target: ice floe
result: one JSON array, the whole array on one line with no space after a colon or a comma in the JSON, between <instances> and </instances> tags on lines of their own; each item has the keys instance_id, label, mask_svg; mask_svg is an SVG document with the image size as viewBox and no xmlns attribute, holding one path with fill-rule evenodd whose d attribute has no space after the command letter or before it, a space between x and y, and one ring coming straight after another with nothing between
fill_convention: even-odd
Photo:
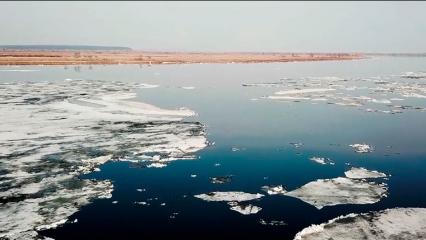
<instances>
[{"instance_id":1,"label":"ice floe","mask_svg":"<svg viewBox=\"0 0 426 240\"><path fill-rule=\"evenodd\" d=\"M214 184L221 184L230 183L232 181L232 177L234 176L231 175L228 175L226 176L211 177L210 179L210 182Z\"/></svg>"},{"instance_id":2,"label":"ice floe","mask_svg":"<svg viewBox=\"0 0 426 240\"><path fill-rule=\"evenodd\" d=\"M183 86L179 88L181 88L182 89L189 90L193 90L196 88L192 86Z\"/></svg>"},{"instance_id":3,"label":"ice floe","mask_svg":"<svg viewBox=\"0 0 426 240\"><path fill-rule=\"evenodd\" d=\"M359 168L352 167L351 169L345 172L345 176L348 178L354 179L358 179L377 178L383 178L388 176L384 173L379 172L374 170L368 170L364 168L361 167Z\"/></svg>"},{"instance_id":4,"label":"ice floe","mask_svg":"<svg viewBox=\"0 0 426 240\"><path fill-rule=\"evenodd\" d=\"M335 164L330 158L318 157L311 157L310 160L323 165L330 164L328 165L333 165Z\"/></svg>"},{"instance_id":5,"label":"ice floe","mask_svg":"<svg viewBox=\"0 0 426 240\"><path fill-rule=\"evenodd\" d=\"M142 83L138 84L138 87L141 88L155 88L159 87L159 85L151 84Z\"/></svg>"},{"instance_id":6,"label":"ice floe","mask_svg":"<svg viewBox=\"0 0 426 240\"><path fill-rule=\"evenodd\" d=\"M306 202L314 206L318 209L320 209L326 206L332 206L342 204L369 204L377 202L382 198L387 196L387 185L383 183L381 184L359 180L341 177L330 179L321 179L310 182L297 189L285 193L284 195L294 197Z\"/></svg>"},{"instance_id":7,"label":"ice floe","mask_svg":"<svg viewBox=\"0 0 426 240\"><path fill-rule=\"evenodd\" d=\"M244 215L256 214L263 209L259 207L245 202L259 199L265 196L258 193L254 194L242 192L234 191L230 191L228 192L212 192L205 194L201 194L193 196L200 199L205 201L214 202L225 202L229 205L231 210L236 211Z\"/></svg>"},{"instance_id":8,"label":"ice floe","mask_svg":"<svg viewBox=\"0 0 426 240\"><path fill-rule=\"evenodd\" d=\"M324 239L345 240L361 240L392 239L426 239L426 208L394 208L384 210L358 214L350 214L332 219L325 223L317 225L312 225L297 233L294 240L320 240Z\"/></svg>"},{"instance_id":9,"label":"ice floe","mask_svg":"<svg viewBox=\"0 0 426 240\"><path fill-rule=\"evenodd\" d=\"M278 185L274 186L262 186L262 188L261 189L266 192L266 193L270 195L283 194L287 192L282 185Z\"/></svg>"},{"instance_id":10,"label":"ice floe","mask_svg":"<svg viewBox=\"0 0 426 240\"><path fill-rule=\"evenodd\" d=\"M315 88L313 89L299 89L289 90L279 91L274 94L279 95L292 95L308 93L326 92L330 91L334 91L337 89L327 88Z\"/></svg>"},{"instance_id":11,"label":"ice floe","mask_svg":"<svg viewBox=\"0 0 426 240\"><path fill-rule=\"evenodd\" d=\"M426 72L407 72L403 74L400 76L404 78L418 79L422 78L426 78Z\"/></svg>"},{"instance_id":12,"label":"ice floe","mask_svg":"<svg viewBox=\"0 0 426 240\"><path fill-rule=\"evenodd\" d=\"M343 78L334 76L322 77L302 77L288 80L284 78L281 82L271 83L255 83L243 84L243 86L272 87L271 86L284 88L284 89L262 97L256 95L256 99L266 99L285 102L309 102L316 105L323 103L324 104L347 107L350 107L368 112L390 114L403 113L403 110L417 110L424 111L425 107L425 103L420 101L426 98L426 84L422 82L425 78L425 72L411 72L400 75L377 76L361 78L354 77L350 78ZM413 106L395 111L394 101L404 102L417 97L419 106Z\"/></svg>"},{"instance_id":13,"label":"ice floe","mask_svg":"<svg viewBox=\"0 0 426 240\"><path fill-rule=\"evenodd\" d=\"M234 211L236 211L244 215L248 215L255 214L262 210L262 208L251 204L242 203L234 202L230 202L227 204L231 206L230 209Z\"/></svg>"},{"instance_id":14,"label":"ice floe","mask_svg":"<svg viewBox=\"0 0 426 240\"><path fill-rule=\"evenodd\" d=\"M166 164L162 163L152 163L146 166L149 168L163 168L167 166Z\"/></svg>"},{"instance_id":15,"label":"ice floe","mask_svg":"<svg viewBox=\"0 0 426 240\"><path fill-rule=\"evenodd\" d=\"M2 202L0 209L2 216L0 223L0 238L13 239L37 239L37 229L53 228L66 222L68 217L77 211L82 206L98 198L110 198L113 186L110 181L95 181L79 179L79 175L99 170L99 166L108 161L134 161L153 167L165 166L170 161L180 159L193 159L195 152L207 146L204 129L200 123L184 121L183 118L194 115L194 111L184 108L168 110L132 100L135 96L134 90L145 86L138 84L124 83L115 81L109 82L97 80L74 80L61 82L21 82L0 84L0 147L0 164L2 171L0 198Z\"/></svg>"},{"instance_id":16,"label":"ice floe","mask_svg":"<svg viewBox=\"0 0 426 240\"><path fill-rule=\"evenodd\" d=\"M255 194L236 191L229 191L227 192L212 192L205 194L199 194L194 196L194 197L207 201L215 201L234 202L240 202L249 201L262 198L265 195L257 193Z\"/></svg>"},{"instance_id":17,"label":"ice floe","mask_svg":"<svg viewBox=\"0 0 426 240\"><path fill-rule=\"evenodd\" d=\"M299 148L303 146L303 143L299 142L291 142L290 144L295 148Z\"/></svg>"},{"instance_id":18,"label":"ice floe","mask_svg":"<svg viewBox=\"0 0 426 240\"><path fill-rule=\"evenodd\" d=\"M355 152L360 153L369 153L373 151L375 149L372 146L364 143L360 143L362 144L354 144L348 145L353 148Z\"/></svg>"},{"instance_id":19,"label":"ice floe","mask_svg":"<svg viewBox=\"0 0 426 240\"><path fill-rule=\"evenodd\" d=\"M283 226L287 225L284 221L280 220L273 220L267 221L263 219L260 219L259 222L261 225L270 226Z\"/></svg>"}]
</instances>

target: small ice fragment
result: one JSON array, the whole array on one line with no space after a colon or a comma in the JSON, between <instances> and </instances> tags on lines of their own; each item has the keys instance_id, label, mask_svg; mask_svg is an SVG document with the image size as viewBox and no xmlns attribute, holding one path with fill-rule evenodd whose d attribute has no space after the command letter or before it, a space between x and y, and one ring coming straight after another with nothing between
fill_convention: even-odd
<instances>
[{"instance_id":1,"label":"small ice fragment","mask_svg":"<svg viewBox=\"0 0 426 240\"><path fill-rule=\"evenodd\" d=\"M135 201L134 204L141 205L149 205L149 203L142 201Z\"/></svg>"},{"instance_id":2,"label":"small ice fragment","mask_svg":"<svg viewBox=\"0 0 426 240\"><path fill-rule=\"evenodd\" d=\"M146 166L149 168L162 168L167 166L166 164L160 163L152 163Z\"/></svg>"},{"instance_id":3,"label":"small ice fragment","mask_svg":"<svg viewBox=\"0 0 426 240\"><path fill-rule=\"evenodd\" d=\"M112 204L117 204L119 202L117 201L112 201Z\"/></svg>"},{"instance_id":4,"label":"small ice fragment","mask_svg":"<svg viewBox=\"0 0 426 240\"><path fill-rule=\"evenodd\" d=\"M219 163L215 163L214 166L217 167L222 165Z\"/></svg>"},{"instance_id":5,"label":"small ice fragment","mask_svg":"<svg viewBox=\"0 0 426 240\"><path fill-rule=\"evenodd\" d=\"M232 175L228 175L226 176L212 177L210 178L210 182L214 184L221 184L230 183L232 180Z\"/></svg>"},{"instance_id":6,"label":"small ice fragment","mask_svg":"<svg viewBox=\"0 0 426 240\"><path fill-rule=\"evenodd\" d=\"M374 98L369 101L375 103L387 104L391 104L392 102L390 100L386 99L374 99Z\"/></svg>"},{"instance_id":7,"label":"small ice fragment","mask_svg":"<svg viewBox=\"0 0 426 240\"><path fill-rule=\"evenodd\" d=\"M330 158L318 157L311 157L310 160L323 165L330 164L328 165L333 165L335 164Z\"/></svg>"},{"instance_id":8,"label":"small ice fragment","mask_svg":"<svg viewBox=\"0 0 426 240\"><path fill-rule=\"evenodd\" d=\"M426 72L406 72L400 76L404 78L418 79L422 78L426 78Z\"/></svg>"},{"instance_id":9,"label":"small ice fragment","mask_svg":"<svg viewBox=\"0 0 426 240\"><path fill-rule=\"evenodd\" d=\"M261 225L274 226L283 226L287 225L284 221L278 220L265 221L264 219L260 219L259 222Z\"/></svg>"},{"instance_id":10,"label":"small ice fragment","mask_svg":"<svg viewBox=\"0 0 426 240\"><path fill-rule=\"evenodd\" d=\"M192 90L196 88L192 86L183 86L179 88L187 90Z\"/></svg>"},{"instance_id":11,"label":"small ice fragment","mask_svg":"<svg viewBox=\"0 0 426 240\"><path fill-rule=\"evenodd\" d=\"M198 176L195 174L191 174L190 177L192 178L196 178Z\"/></svg>"},{"instance_id":12,"label":"small ice fragment","mask_svg":"<svg viewBox=\"0 0 426 240\"><path fill-rule=\"evenodd\" d=\"M299 148L304 145L302 144L304 143L297 142L291 142L290 144L294 146L295 148Z\"/></svg>"},{"instance_id":13,"label":"small ice fragment","mask_svg":"<svg viewBox=\"0 0 426 240\"><path fill-rule=\"evenodd\" d=\"M166 203L161 203L160 206L166 206Z\"/></svg>"},{"instance_id":14,"label":"small ice fragment","mask_svg":"<svg viewBox=\"0 0 426 240\"><path fill-rule=\"evenodd\" d=\"M316 89L297 89L281 91L275 93L275 94L280 95L288 95L299 94L310 93L321 92L334 91L337 89L327 88L318 88Z\"/></svg>"}]
</instances>

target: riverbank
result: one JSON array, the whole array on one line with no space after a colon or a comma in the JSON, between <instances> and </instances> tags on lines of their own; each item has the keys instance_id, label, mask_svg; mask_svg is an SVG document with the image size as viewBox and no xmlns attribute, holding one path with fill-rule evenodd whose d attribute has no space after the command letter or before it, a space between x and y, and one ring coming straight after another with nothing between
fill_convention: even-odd
<instances>
[{"instance_id":1,"label":"riverbank","mask_svg":"<svg viewBox=\"0 0 426 240\"><path fill-rule=\"evenodd\" d=\"M190 52L186 53L182 52L153 52L131 51L51 51L47 50L41 51L32 51L6 50L0 52L0 65L102 65L125 64L181 64L204 63L257 63L280 62L311 61L350 60L365 58L362 54L354 53L212 53Z\"/></svg>"}]
</instances>

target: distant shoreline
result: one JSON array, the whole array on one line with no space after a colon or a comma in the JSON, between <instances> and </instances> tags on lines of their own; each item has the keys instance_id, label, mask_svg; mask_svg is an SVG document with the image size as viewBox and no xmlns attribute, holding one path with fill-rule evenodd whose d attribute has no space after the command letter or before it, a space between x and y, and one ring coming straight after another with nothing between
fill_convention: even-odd
<instances>
[{"instance_id":1,"label":"distant shoreline","mask_svg":"<svg viewBox=\"0 0 426 240\"><path fill-rule=\"evenodd\" d=\"M262 63L285 62L312 61L351 60L366 58L365 54L355 53L235 53L191 52L156 52L140 51L90 50L76 51L78 50L4 50L0 52L0 65L105 65L128 64L185 64L208 63Z\"/></svg>"}]
</instances>

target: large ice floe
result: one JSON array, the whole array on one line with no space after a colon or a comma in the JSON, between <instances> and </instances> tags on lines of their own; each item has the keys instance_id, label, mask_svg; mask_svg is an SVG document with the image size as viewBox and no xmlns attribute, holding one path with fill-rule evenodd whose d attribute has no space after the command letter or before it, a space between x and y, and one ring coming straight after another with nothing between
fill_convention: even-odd
<instances>
[{"instance_id":1,"label":"large ice floe","mask_svg":"<svg viewBox=\"0 0 426 240\"><path fill-rule=\"evenodd\" d=\"M1 171L0 184L0 239L35 239L42 238L36 231L55 227L66 222L68 217L77 211L82 206L98 198L110 198L113 186L110 181L82 180L79 175L93 171L98 171L101 164L113 160L136 161L147 166L164 166L172 160L194 158L194 153L207 145L203 126L199 122L185 122L182 118L194 115L193 111L184 108L173 110L166 110L147 104L130 100L136 96L133 90L146 85L94 80L73 80L61 82L0 83L0 167Z\"/></svg>"},{"instance_id":2,"label":"large ice floe","mask_svg":"<svg viewBox=\"0 0 426 240\"><path fill-rule=\"evenodd\" d=\"M316 207L317 209L321 209L326 206L331 206L343 204L368 204L375 203L381 200L381 198L386 197L388 188L386 183L368 182L366 179L387 177L386 175L377 171L371 171L364 168L353 168L345 172L346 177L340 177L329 179L319 179L308 183L294 190L290 191L285 190L282 185L274 186L263 186L262 190L266 192L270 195L283 195L297 198Z\"/></svg>"},{"instance_id":3,"label":"large ice floe","mask_svg":"<svg viewBox=\"0 0 426 240\"><path fill-rule=\"evenodd\" d=\"M255 194L236 191L229 191L227 192L212 192L204 194L200 194L193 196L200 199L205 201L214 202L227 202L231 210L236 211L244 215L255 214L261 210L262 208L245 202L255 200L265 197L263 196L265 195L257 193Z\"/></svg>"},{"instance_id":4,"label":"large ice floe","mask_svg":"<svg viewBox=\"0 0 426 240\"><path fill-rule=\"evenodd\" d=\"M390 75L366 77L339 77L333 76L315 77L284 78L277 82L253 83L244 83L243 87L275 87L281 89L260 98L283 102L302 102L314 104L320 104L320 103L337 106L350 107L372 113L399 114L409 110L422 111L426 111L426 104L423 99L426 99L426 85L424 81L426 78L425 72L407 72L400 75ZM415 103L417 106L410 105ZM413 99L418 101L413 102Z\"/></svg>"},{"instance_id":5,"label":"large ice floe","mask_svg":"<svg viewBox=\"0 0 426 240\"><path fill-rule=\"evenodd\" d=\"M284 195L297 198L314 206L318 209L321 209L326 206L332 206L342 204L369 204L377 202L383 197L387 196L387 185L383 183L379 184L376 183L342 177L339 177L331 179L321 179L310 182L297 189L285 193Z\"/></svg>"},{"instance_id":6,"label":"large ice floe","mask_svg":"<svg viewBox=\"0 0 426 240\"><path fill-rule=\"evenodd\" d=\"M351 214L335 218L323 224L309 226L296 234L294 240L321 240L325 239L344 240L372 240L405 239L426 239L426 208L393 208L380 211L358 214Z\"/></svg>"},{"instance_id":7,"label":"large ice floe","mask_svg":"<svg viewBox=\"0 0 426 240\"><path fill-rule=\"evenodd\" d=\"M352 179L358 179L377 178L383 178L387 176L385 173L383 173L373 170L368 170L364 168L361 167L359 168L352 167L351 169L345 172L345 176Z\"/></svg>"}]
</instances>

